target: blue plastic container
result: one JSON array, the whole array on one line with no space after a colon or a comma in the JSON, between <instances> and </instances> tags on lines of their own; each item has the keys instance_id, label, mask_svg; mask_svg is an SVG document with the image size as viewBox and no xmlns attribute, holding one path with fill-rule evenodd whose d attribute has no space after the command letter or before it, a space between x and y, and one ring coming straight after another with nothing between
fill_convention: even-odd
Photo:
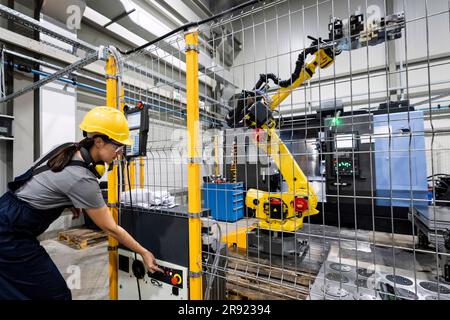
<instances>
[{"instance_id":1,"label":"blue plastic container","mask_svg":"<svg viewBox=\"0 0 450 320\"><path fill-rule=\"evenodd\" d=\"M220 184L204 183L202 190L203 191L204 207L211 209L211 215L214 219L219 221L234 222L244 217L244 194L243 183L226 183Z\"/></svg>"}]
</instances>

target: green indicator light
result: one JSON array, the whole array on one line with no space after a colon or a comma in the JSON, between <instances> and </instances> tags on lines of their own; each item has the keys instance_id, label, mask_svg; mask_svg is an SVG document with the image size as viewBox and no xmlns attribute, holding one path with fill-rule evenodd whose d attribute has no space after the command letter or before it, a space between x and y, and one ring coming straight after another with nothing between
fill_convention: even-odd
<instances>
[{"instance_id":1,"label":"green indicator light","mask_svg":"<svg viewBox=\"0 0 450 320\"><path fill-rule=\"evenodd\" d=\"M331 122L331 126L340 126L342 124L342 120L338 117L333 117L335 118L332 118Z\"/></svg>"},{"instance_id":2,"label":"green indicator light","mask_svg":"<svg viewBox=\"0 0 450 320\"><path fill-rule=\"evenodd\" d=\"M334 116L333 118L328 118L326 119L330 120L330 126L340 126L342 123L341 115L341 111L337 111Z\"/></svg>"},{"instance_id":3,"label":"green indicator light","mask_svg":"<svg viewBox=\"0 0 450 320\"><path fill-rule=\"evenodd\" d=\"M333 117L335 118L332 118L330 122L330 126L335 127L337 127L341 125L342 123L342 119L338 117Z\"/></svg>"}]
</instances>

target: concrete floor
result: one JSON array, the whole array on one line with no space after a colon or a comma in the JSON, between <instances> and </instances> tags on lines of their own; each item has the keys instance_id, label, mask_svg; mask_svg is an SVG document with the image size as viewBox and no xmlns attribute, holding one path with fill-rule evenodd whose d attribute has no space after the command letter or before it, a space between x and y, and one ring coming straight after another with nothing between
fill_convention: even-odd
<instances>
[{"instance_id":1,"label":"concrete floor","mask_svg":"<svg viewBox=\"0 0 450 320\"><path fill-rule=\"evenodd\" d=\"M325 241L330 245L330 250L310 290L310 300L379 300L383 299L392 300L450 300L450 284L436 277L443 272L438 267L439 259L434 249L417 250L417 237L405 235L394 235L380 232L347 230L328 226L306 225L301 232L312 235L324 234L329 238ZM385 295L386 286L390 286L393 292ZM430 287L439 287L439 292L430 289ZM395 277L399 280L391 280Z\"/></svg>"},{"instance_id":2,"label":"concrete floor","mask_svg":"<svg viewBox=\"0 0 450 320\"><path fill-rule=\"evenodd\" d=\"M350 266L352 271L346 274L347 278L358 268L364 268L377 271L378 276L389 274L401 275L414 280L415 284L412 291L417 291L417 284L419 280L436 281L437 269L436 256L432 249L428 254L412 251L415 239L411 236L395 235L362 231L339 229L334 227L305 224L299 234L317 242L323 243L323 234L327 237L326 243L329 250L322 261L324 262L314 284L311 288L312 299L327 299L331 296L324 296L323 288L329 284L341 287L339 282L326 281L326 275L331 272L330 263L344 264ZM56 240L56 236L44 238L41 243L53 259L72 291L73 299L78 300L105 300L109 298L108 259L107 242L84 249L78 250L70 247ZM221 223L222 232L232 232L243 226L251 225L255 220L247 221L243 219L236 223L229 224ZM354 280L353 286L346 286L347 292L361 292L360 288L354 285ZM354 299L354 295L349 294L345 297L332 297L339 299ZM364 292L366 296L370 296L370 292ZM392 248L393 241L396 248ZM415 265L415 272L411 271Z\"/></svg>"}]
</instances>

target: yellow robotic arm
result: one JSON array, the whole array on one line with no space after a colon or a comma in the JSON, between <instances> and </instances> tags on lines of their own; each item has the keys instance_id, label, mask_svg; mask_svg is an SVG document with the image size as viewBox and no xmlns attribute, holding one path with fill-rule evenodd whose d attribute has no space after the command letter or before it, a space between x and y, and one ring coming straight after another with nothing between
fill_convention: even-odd
<instances>
[{"instance_id":1,"label":"yellow robotic arm","mask_svg":"<svg viewBox=\"0 0 450 320\"><path fill-rule=\"evenodd\" d=\"M318 67L325 68L333 64L334 58L332 51L318 48L312 54L312 60L296 70L289 86L282 87L269 99L270 103L263 99L255 104L254 110L250 109L248 113L244 118L250 125L260 131L257 137L261 137L261 132L266 136L265 139L255 138L257 146L271 157L288 186L288 190L281 193L266 192L261 190L251 189L247 191L246 202L247 207L254 210L259 221L260 228L276 231L294 231L302 228L304 218L318 213L316 209L318 202L317 194L305 175L286 146L276 132L276 123L269 113L274 110L297 88L314 75ZM259 123L264 112L269 115L264 123ZM305 57L299 57L302 62ZM263 109L268 105L268 110Z\"/></svg>"},{"instance_id":2,"label":"yellow robotic arm","mask_svg":"<svg viewBox=\"0 0 450 320\"><path fill-rule=\"evenodd\" d=\"M279 106L294 90L313 77L319 67L324 69L332 65L336 56L343 51L349 51L368 46L374 46L384 42L401 38L405 20L404 13L397 13L372 22L369 26L365 24L363 15L352 15L350 19L344 20L333 18L329 26L329 39L325 43L320 39L309 38L313 41L312 45L299 55L294 72L289 80L282 81L272 74L261 75L260 79L252 91L243 91L232 99L233 108L227 116L226 121L231 128L243 122L245 126L256 129L258 133L255 143L273 159L288 187L287 192L269 192L253 189L247 190L246 201L246 206L254 211L259 219L258 227L269 231L294 232L302 228L304 218L318 213L316 208L318 203L317 195L303 172L286 146L276 132L277 123L272 114ZM247 244L246 232L251 232L252 227L245 230L239 230L225 242L236 244L240 248L245 248ZM262 85L267 83L269 79L281 87L269 98L265 89L261 89ZM262 133L265 139L260 139Z\"/></svg>"},{"instance_id":3,"label":"yellow robotic arm","mask_svg":"<svg viewBox=\"0 0 450 320\"><path fill-rule=\"evenodd\" d=\"M330 49L318 49L313 55L313 59L302 68L299 75L297 79L294 80L290 86L286 87L282 87L271 97L270 110L276 110L279 106L292 92L294 90L300 86L306 81L312 78L316 71L319 66L323 69L327 68L333 64L334 60L334 55Z\"/></svg>"}]
</instances>

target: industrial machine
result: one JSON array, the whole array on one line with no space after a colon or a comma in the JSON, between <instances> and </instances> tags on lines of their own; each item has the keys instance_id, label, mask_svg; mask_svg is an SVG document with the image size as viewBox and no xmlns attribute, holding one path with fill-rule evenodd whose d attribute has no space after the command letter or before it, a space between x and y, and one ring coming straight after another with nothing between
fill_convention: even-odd
<instances>
[{"instance_id":1,"label":"industrial machine","mask_svg":"<svg viewBox=\"0 0 450 320\"><path fill-rule=\"evenodd\" d=\"M139 191L127 189L128 200L123 199L119 211L119 224L138 241L141 245L154 254L157 264L164 272L149 273L140 256L120 244L118 251L118 298L122 300L188 300L190 296L189 287L189 222L188 207L177 205L163 206L152 206L148 203L141 203L136 199ZM225 299L225 291L224 261L226 247L220 240L220 228L215 221L207 218L211 214L211 209L203 209L201 213L202 219L202 244L203 290L206 299ZM130 159L146 156L149 124L148 106L139 102L134 106L125 106L124 110L128 121L133 146L126 148L125 153L126 163L130 165ZM129 186L133 185L130 180L130 167L124 172Z\"/></svg>"},{"instance_id":2,"label":"industrial machine","mask_svg":"<svg viewBox=\"0 0 450 320\"><path fill-rule=\"evenodd\" d=\"M120 245L118 262L119 300L151 300L155 299L174 300L189 300L189 232L187 206L179 206L169 209L151 209L134 206L123 206L120 212L120 225L126 230L143 246L154 254L158 264L165 273L156 272L152 274L147 271L140 256ZM220 233L218 228L214 228L215 223L207 218L211 211L204 209L202 213L202 242L204 282L203 286L206 299L225 299L225 290L224 261L226 247L220 243Z\"/></svg>"},{"instance_id":3,"label":"industrial machine","mask_svg":"<svg viewBox=\"0 0 450 320\"><path fill-rule=\"evenodd\" d=\"M280 128L282 132L281 137L318 193L321 214L309 217L308 222L314 224L324 224L352 229L371 230L404 234L412 234L413 227L408 217L411 206L426 207L428 203L426 174L427 170L424 127L424 113L409 106L408 100L389 104L388 109L385 104L371 110L364 110L345 112L338 101L334 108L322 107L319 112L286 120ZM434 181L436 186L436 202L440 205L445 205L445 175L439 175L433 179L429 177L429 182ZM332 109L338 110L331 114Z\"/></svg>"},{"instance_id":4,"label":"industrial machine","mask_svg":"<svg viewBox=\"0 0 450 320\"><path fill-rule=\"evenodd\" d=\"M188 299L187 276L189 264L188 250L187 246L189 242L188 231L188 219L182 216L182 211L169 209L165 210L144 210L138 207L129 206L122 209L120 213L120 225L126 230L143 246L154 254L158 264L164 270L165 274L156 273L152 274L146 272L145 268L139 256L123 247L119 247L119 299L154 299L158 298L165 299Z\"/></svg>"},{"instance_id":5,"label":"industrial machine","mask_svg":"<svg viewBox=\"0 0 450 320\"><path fill-rule=\"evenodd\" d=\"M410 206L426 207L428 190L426 173L427 169L425 148L424 119L423 112L408 107L409 103L405 101L401 105L391 105L388 110L381 105L379 110L355 112L324 119L324 129L326 137L324 152L327 168L325 173L326 183L327 202L325 206L327 224L359 229L411 234L412 226L408 218ZM314 222L323 223L322 217L310 219Z\"/></svg>"},{"instance_id":6,"label":"industrial machine","mask_svg":"<svg viewBox=\"0 0 450 320\"><path fill-rule=\"evenodd\" d=\"M325 154L327 178L327 187L328 203L352 203L357 200L357 204L370 204L371 200L370 197L374 189L375 182L370 173L373 172L374 164L372 157L373 143L371 138L373 131L373 116L366 112L360 114L354 114L351 116L342 117L338 116L326 118L324 122L325 140Z\"/></svg>"},{"instance_id":7,"label":"industrial machine","mask_svg":"<svg viewBox=\"0 0 450 320\"><path fill-rule=\"evenodd\" d=\"M140 256L135 257L135 253L123 249L119 249L119 299L126 300L176 300L174 299L184 300L188 300L187 273L187 268L183 267L156 259L159 266L163 269L164 273L157 272L152 274L147 272L143 262Z\"/></svg>"},{"instance_id":8,"label":"industrial machine","mask_svg":"<svg viewBox=\"0 0 450 320\"><path fill-rule=\"evenodd\" d=\"M247 247L261 252L286 256L304 254L305 242L294 233L302 228L304 218L317 214L318 197L312 185L278 134L279 123L274 116L274 112L279 106L294 90L313 77L319 67L323 69L330 67L338 55L344 50L348 51L367 46L377 45L383 42L400 38L405 21L404 14L400 13L366 24L363 15L353 15L347 20L333 19L329 25L329 40L316 39L308 37L312 42L311 46L299 54L294 71L290 79L283 81L273 74L262 74L252 90L244 90L230 100L232 109L226 117L227 123L231 128L244 126L255 130L254 142L260 150L272 159L287 187L284 191L248 189L245 202L248 209L254 212L259 221L258 227L245 228L237 232L235 244L240 247ZM346 162L335 162L333 170L352 173L360 163L348 157L348 148L353 147L353 139L348 145L347 136L338 136L342 154ZM280 88L271 97L268 93L268 85L270 79Z\"/></svg>"}]
</instances>

